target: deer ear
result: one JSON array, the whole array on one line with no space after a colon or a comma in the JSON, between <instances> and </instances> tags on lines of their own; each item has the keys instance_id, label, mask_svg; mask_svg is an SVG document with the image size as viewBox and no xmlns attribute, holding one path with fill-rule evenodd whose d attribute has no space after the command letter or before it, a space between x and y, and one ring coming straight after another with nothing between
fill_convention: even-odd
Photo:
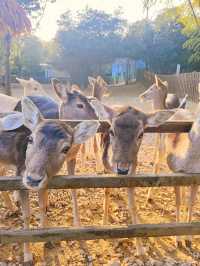
<instances>
[{"instance_id":1,"label":"deer ear","mask_svg":"<svg viewBox=\"0 0 200 266\"><path fill-rule=\"evenodd\" d=\"M21 79L17 77L16 76L16 80L20 83L20 85L24 87L25 86L27 85L28 81L23 79Z\"/></svg>"},{"instance_id":2,"label":"deer ear","mask_svg":"<svg viewBox=\"0 0 200 266\"><path fill-rule=\"evenodd\" d=\"M1 118L0 119L0 130L7 131L14 130L20 127L24 124L24 118L22 113L20 112L9 112L11 113L3 114L5 115Z\"/></svg>"},{"instance_id":3,"label":"deer ear","mask_svg":"<svg viewBox=\"0 0 200 266\"><path fill-rule=\"evenodd\" d=\"M74 84L71 86L71 90L81 91L80 87L76 84Z\"/></svg>"},{"instance_id":4,"label":"deer ear","mask_svg":"<svg viewBox=\"0 0 200 266\"><path fill-rule=\"evenodd\" d=\"M99 82L99 84L103 85L107 85L106 81L100 76L97 77L97 82Z\"/></svg>"},{"instance_id":5,"label":"deer ear","mask_svg":"<svg viewBox=\"0 0 200 266\"><path fill-rule=\"evenodd\" d=\"M146 126L158 126L162 124L166 121L173 115L174 115L177 110L178 109L174 109L172 110L163 110L157 111L153 113L147 115Z\"/></svg>"},{"instance_id":6,"label":"deer ear","mask_svg":"<svg viewBox=\"0 0 200 266\"><path fill-rule=\"evenodd\" d=\"M168 88L168 82L166 81L162 81L156 74L155 77L155 82L157 87L160 88Z\"/></svg>"},{"instance_id":7,"label":"deer ear","mask_svg":"<svg viewBox=\"0 0 200 266\"><path fill-rule=\"evenodd\" d=\"M59 98L60 99L64 102L67 102L68 100L68 90L63 84L62 85L60 81L56 79L52 79L52 81L51 79L52 85L56 94Z\"/></svg>"},{"instance_id":8,"label":"deer ear","mask_svg":"<svg viewBox=\"0 0 200 266\"><path fill-rule=\"evenodd\" d=\"M76 126L74 130L74 144L79 144L83 143L96 134L100 124L98 121L83 121Z\"/></svg>"},{"instance_id":9,"label":"deer ear","mask_svg":"<svg viewBox=\"0 0 200 266\"><path fill-rule=\"evenodd\" d=\"M96 84L96 79L92 77L89 76L88 79L90 85L93 86L94 86L95 82Z\"/></svg>"},{"instance_id":10,"label":"deer ear","mask_svg":"<svg viewBox=\"0 0 200 266\"><path fill-rule=\"evenodd\" d=\"M43 118L39 110L35 104L29 99L31 98L25 97L21 100L22 110L22 111L24 118L24 125L32 131L36 128L36 127L43 119Z\"/></svg>"}]
</instances>

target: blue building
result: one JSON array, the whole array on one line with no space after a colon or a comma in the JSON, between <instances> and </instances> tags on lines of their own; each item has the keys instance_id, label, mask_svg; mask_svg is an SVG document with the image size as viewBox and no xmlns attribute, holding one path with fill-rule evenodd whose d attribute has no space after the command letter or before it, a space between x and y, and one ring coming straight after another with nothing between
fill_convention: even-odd
<instances>
[{"instance_id":1,"label":"blue building","mask_svg":"<svg viewBox=\"0 0 200 266\"><path fill-rule=\"evenodd\" d=\"M128 58L117 58L112 65L112 83L115 84L128 84L128 83L136 81L137 76L137 72L145 69L146 65L145 65L144 61L140 60L135 60Z\"/></svg>"}]
</instances>

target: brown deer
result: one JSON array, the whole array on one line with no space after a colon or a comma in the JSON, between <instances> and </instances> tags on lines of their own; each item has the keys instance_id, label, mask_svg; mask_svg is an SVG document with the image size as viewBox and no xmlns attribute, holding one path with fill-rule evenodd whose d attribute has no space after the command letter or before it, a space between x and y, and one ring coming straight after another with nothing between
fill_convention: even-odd
<instances>
[{"instance_id":1,"label":"brown deer","mask_svg":"<svg viewBox=\"0 0 200 266\"><path fill-rule=\"evenodd\" d=\"M89 138L96 134L99 124L97 121L85 121L81 123L73 129L64 122L57 120L45 120L38 109L29 98L25 97L22 102L22 107L23 113L12 113L8 115L5 114L3 118L0 119L0 126L1 130L0 135L0 161L6 164L13 164L16 168L16 175L22 176L23 184L30 190L38 191L39 197L39 207L41 223L43 227L47 226L46 207L46 191L49 179L56 175L61 168L66 158L71 161L76 155L79 146ZM24 224L24 228L29 228L29 224L30 214L29 209L28 190L23 190L19 192L20 194L20 202L22 209ZM24 247L24 262L29 263L32 259L29 244L25 242ZM24 123L26 127L22 127ZM13 126L13 121L15 122Z\"/></svg>"},{"instance_id":2,"label":"brown deer","mask_svg":"<svg viewBox=\"0 0 200 266\"><path fill-rule=\"evenodd\" d=\"M148 114L136 109L133 107L123 107L113 114L111 119L111 123L109 133L104 140L104 144L103 161L105 167L114 172L120 175L131 175L135 174L137 163L137 157L143 136L145 127L150 126L157 126L165 121L174 114L175 110L163 110L157 111L151 114ZM128 206L132 224L138 223L137 213L135 199L135 188L127 188L128 196ZM109 191L107 188L105 195L105 204L104 204L106 220L107 222L108 210ZM137 253L140 255L144 253L141 242L137 237L136 242ZM108 154L109 146L111 146L112 150L112 167L109 162L109 158Z\"/></svg>"},{"instance_id":3,"label":"brown deer","mask_svg":"<svg viewBox=\"0 0 200 266\"><path fill-rule=\"evenodd\" d=\"M16 79L23 88L23 96L43 95L46 96L47 94L44 90L41 84L37 81L32 78L31 78L28 80L23 79L16 77Z\"/></svg>"},{"instance_id":4,"label":"brown deer","mask_svg":"<svg viewBox=\"0 0 200 266\"><path fill-rule=\"evenodd\" d=\"M187 94L181 101L177 96L178 95L168 93L168 83L165 81L163 81L155 75L155 82L152 86L139 96L142 100L149 101L153 102L152 103L153 110L173 109L174 108L185 108L187 98ZM161 168L161 164L163 163L165 156L165 145L164 134L157 133L156 137L156 141L154 157L154 164L153 173L157 174L158 173L159 173ZM148 191L147 199L148 203L152 201L151 194L151 187Z\"/></svg>"},{"instance_id":5,"label":"brown deer","mask_svg":"<svg viewBox=\"0 0 200 266\"><path fill-rule=\"evenodd\" d=\"M96 172L99 172L101 168L102 163L101 159L100 150L101 150L99 134L90 140L90 145L87 145L87 143L84 143L81 147L81 155L82 167L85 167L86 157L90 154L94 154L96 165ZM89 85L92 91L91 98L95 98L92 100L96 99L101 102L102 102L103 97L107 97L109 95L108 90L108 85L101 76L96 77L98 78L90 77L88 77ZM105 119L105 116L101 117L99 112L97 112L98 119L102 119L101 118ZM91 146L93 149L93 151L91 151ZM88 150L85 148L88 147Z\"/></svg>"}]
</instances>

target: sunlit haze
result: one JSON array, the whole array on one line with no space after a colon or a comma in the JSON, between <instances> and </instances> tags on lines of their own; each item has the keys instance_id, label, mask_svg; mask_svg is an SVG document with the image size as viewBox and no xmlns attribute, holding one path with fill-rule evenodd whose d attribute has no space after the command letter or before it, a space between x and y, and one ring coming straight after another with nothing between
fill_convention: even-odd
<instances>
[{"instance_id":1,"label":"sunlit haze","mask_svg":"<svg viewBox=\"0 0 200 266\"><path fill-rule=\"evenodd\" d=\"M57 30L57 20L59 19L60 15L64 13L65 11L69 9L73 12L78 10L83 9L87 6L96 9L103 10L107 12L111 13L119 7L122 7L123 14L123 18L124 18L131 22L144 18L145 16L143 9L141 0L75 0L71 1L61 0L57 0L56 2L47 6L44 16L40 24L40 26L36 33L37 36L42 39L48 41L54 37ZM157 5L155 9L151 11L151 16L158 12L163 6Z\"/></svg>"}]
</instances>

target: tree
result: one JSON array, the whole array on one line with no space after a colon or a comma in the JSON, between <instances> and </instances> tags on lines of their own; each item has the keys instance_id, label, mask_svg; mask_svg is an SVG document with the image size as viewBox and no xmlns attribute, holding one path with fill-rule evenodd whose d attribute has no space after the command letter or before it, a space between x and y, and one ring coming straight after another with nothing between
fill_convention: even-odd
<instances>
[{"instance_id":1,"label":"tree","mask_svg":"<svg viewBox=\"0 0 200 266\"><path fill-rule=\"evenodd\" d=\"M13 43L13 47L11 55L12 71L14 73L17 75L23 76L28 78L31 77L38 77L41 72L41 68L40 64L43 63L44 57L44 51L45 49L41 41L36 37L32 35L30 36L26 36L22 37Z\"/></svg>"},{"instance_id":2,"label":"tree","mask_svg":"<svg viewBox=\"0 0 200 266\"><path fill-rule=\"evenodd\" d=\"M126 22L117 15L108 14L102 11L87 8L79 12L73 17L71 13L68 11L62 15L58 23L59 27L56 38L59 47L60 57L60 67L66 69L70 74L73 81L77 81L80 83L85 83L88 75L95 74L101 72L102 65L111 62L115 57L120 55L124 31L126 24ZM65 59L63 63L63 58Z\"/></svg>"},{"instance_id":3,"label":"tree","mask_svg":"<svg viewBox=\"0 0 200 266\"><path fill-rule=\"evenodd\" d=\"M182 34L183 25L178 22L178 16L175 8L163 10L161 14L156 17L153 21L148 19L143 20L135 23L130 26L128 32L126 39L126 49L128 52L127 56L131 56L135 59L143 59L146 63L149 70L159 73L175 73L177 63L181 64L184 69L186 66L188 53L183 48L183 44L188 38Z\"/></svg>"},{"instance_id":4,"label":"tree","mask_svg":"<svg viewBox=\"0 0 200 266\"><path fill-rule=\"evenodd\" d=\"M0 5L0 32L3 36L5 52L5 82L6 92L9 96L11 94L10 89L10 55L11 41L11 37L21 33L30 32L31 28L30 20L29 20L24 11L22 7L14 0L1 0Z\"/></svg>"},{"instance_id":5,"label":"tree","mask_svg":"<svg viewBox=\"0 0 200 266\"><path fill-rule=\"evenodd\" d=\"M191 52L189 57L188 62L193 66L195 70L200 70L200 31L198 30L195 31L191 33L189 38L184 44L184 48L185 48Z\"/></svg>"}]
</instances>

